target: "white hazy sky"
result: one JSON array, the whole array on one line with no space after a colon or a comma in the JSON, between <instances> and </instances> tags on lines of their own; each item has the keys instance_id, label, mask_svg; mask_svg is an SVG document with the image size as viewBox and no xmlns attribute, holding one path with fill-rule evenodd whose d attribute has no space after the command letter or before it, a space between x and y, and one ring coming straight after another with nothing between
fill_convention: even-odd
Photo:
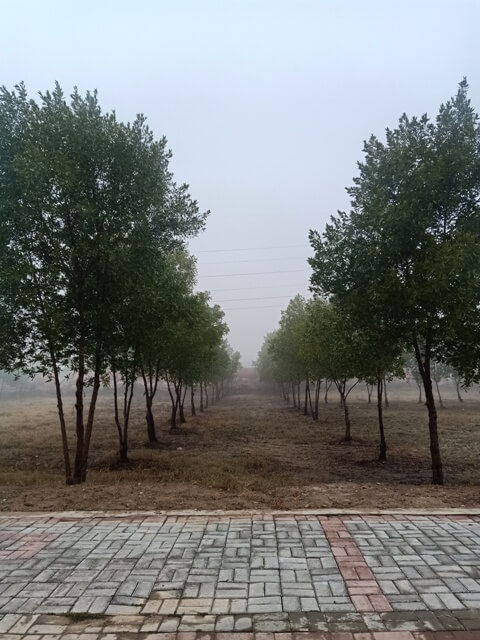
<instances>
[{"instance_id":1,"label":"white hazy sky","mask_svg":"<svg viewBox=\"0 0 480 640\"><path fill-rule=\"evenodd\" d=\"M0 42L0 83L9 87L23 79L31 95L52 87L56 79L67 92L76 84L82 90L97 88L103 109L115 109L121 119L130 120L139 112L145 113L156 136L165 135L174 154L172 168L179 183L186 181L202 209L212 210L205 233L190 243L192 252L198 256L199 288L212 290L212 299L225 308L232 346L240 351L247 366L256 356L265 334L277 325L281 310L296 293L308 294L308 229L321 229L332 213L349 205L345 192L360 160L363 140L373 133L381 137L386 126L394 126L401 113L435 115L440 103L455 93L458 82L467 75L474 107L480 111L480 48L479 44L480 0L72 0L0 0L2 35Z\"/></svg>"}]
</instances>

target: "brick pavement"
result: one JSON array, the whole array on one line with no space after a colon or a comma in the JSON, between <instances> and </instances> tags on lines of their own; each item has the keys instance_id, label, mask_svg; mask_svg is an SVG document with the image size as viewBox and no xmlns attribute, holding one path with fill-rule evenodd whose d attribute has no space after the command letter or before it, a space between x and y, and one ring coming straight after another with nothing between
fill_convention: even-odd
<instances>
[{"instance_id":1,"label":"brick pavement","mask_svg":"<svg viewBox=\"0 0 480 640\"><path fill-rule=\"evenodd\" d=\"M263 640L381 640L480 640L480 516L398 516L289 514L179 515L86 516L61 514L0 516L0 637L9 640L174 640L214 639Z\"/></svg>"}]
</instances>

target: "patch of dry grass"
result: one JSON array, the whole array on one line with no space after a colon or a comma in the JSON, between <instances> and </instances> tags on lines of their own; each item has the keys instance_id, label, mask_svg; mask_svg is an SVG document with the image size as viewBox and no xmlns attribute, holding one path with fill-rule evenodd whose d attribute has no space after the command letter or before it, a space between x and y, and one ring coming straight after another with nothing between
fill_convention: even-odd
<instances>
[{"instance_id":1,"label":"patch of dry grass","mask_svg":"<svg viewBox=\"0 0 480 640\"><path fill-rule=\"evenodd\" d=\"M187 422L177 433L169 433L167 406L156 406L160 445L154 448L147 446L142 397L138 398L132 414L129 464L123 467L118 464L118 447L110 397L101 397L91 447L90 469L87 483L77 488L65 488L58 421L54 399L28 400L20 404L8 403L1 407L0 436L0 508L22 508L27 503L39 508L84 508L90 503L93 508L151 508L216 506L246 506L296 504L303 507L313 501L318 505L337 500L347 505L352 495L377 504L380 499L375 486L398 503L413 499L401 495L417 489L414 500L431 495L437 500L466 501L478 500L480 439L480 402L470 398L462 405L450 396L444 410L439 410L440 434L447 482L457 495L448 490L443 495L430 485L429 447L426 408L415 403L416 393L412 389L409 396L390 392L391 407L385 410L385 423L389 450L388 464L377 463L377 435L376 406L367 404L365 392L352 393L350 407L354 441L350 446L340 442L343 432L343 413L331 392L329 405L321 405L320 422L315 422L288 407L278 398L250 395L230 397ZM68 410L71 443L73 446L73 409L71 404Z\"/></svg>"}]
</instances>

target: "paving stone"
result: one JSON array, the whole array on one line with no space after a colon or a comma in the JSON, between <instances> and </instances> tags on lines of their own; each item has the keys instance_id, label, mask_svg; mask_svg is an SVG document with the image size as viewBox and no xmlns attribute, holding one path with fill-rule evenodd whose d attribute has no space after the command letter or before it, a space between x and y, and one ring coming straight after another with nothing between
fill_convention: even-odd
<instances>
[{"instance_id":1,"label":"paving stone","mask_svg":"<svg viewBox=\"0 0 480 640\"><path fill-rule=\"evenodd\" d=\"M258 623L274 625L258 633L287 634L301 632L327 632L326 615L339 614L329 622L340 633L395 630L412 631L477 629L480 615L480 518L456 520L439 517L377 518L320 517L290 514L279 516L242 516L177 518L160 516L157 522L141 518L70 519L67 523L56 517L46 526L44 516L0 517L0 554L5 539L18 556L0 560L0 634L36 636L35 625L44 625L43 617L32 619L39 613L68 613L122 615L142 613L141 634L176 633L242 633L240 626L263 614ZM379 611L389 608L406 618L383 618ZM123 620L119 634L133 633L134 623ZM52 621L44 635L60 636ZM98 633L109 627L100 622L90 633ZM370 609L357 618L349 618L357 609ZM41 543L27 541L36 535Z\"/></svg>"}]
</instances>

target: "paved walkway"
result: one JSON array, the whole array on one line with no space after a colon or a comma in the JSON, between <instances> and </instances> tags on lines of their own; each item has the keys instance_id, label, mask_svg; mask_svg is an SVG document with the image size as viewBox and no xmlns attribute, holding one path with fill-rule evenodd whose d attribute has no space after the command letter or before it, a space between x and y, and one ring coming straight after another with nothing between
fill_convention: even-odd
<instances>
[{"instance_id":1,"label":"paved walkway","mask_svg":"<svg viewBox=\"0 0 480 640\"><path fill-rule=\"evenodd\" d=\"M103 515L0 515L0 637L9 640L113 640L122 638L194 640L196 634L226 640L234 635L240 640L292 639L292 635L310 640L407 640L433 638L444 640L480 640L480 516L354 515L332 516L307 514L289 514L184 516L139 514L119 517Z\"/></svg>"}]
</instances>

